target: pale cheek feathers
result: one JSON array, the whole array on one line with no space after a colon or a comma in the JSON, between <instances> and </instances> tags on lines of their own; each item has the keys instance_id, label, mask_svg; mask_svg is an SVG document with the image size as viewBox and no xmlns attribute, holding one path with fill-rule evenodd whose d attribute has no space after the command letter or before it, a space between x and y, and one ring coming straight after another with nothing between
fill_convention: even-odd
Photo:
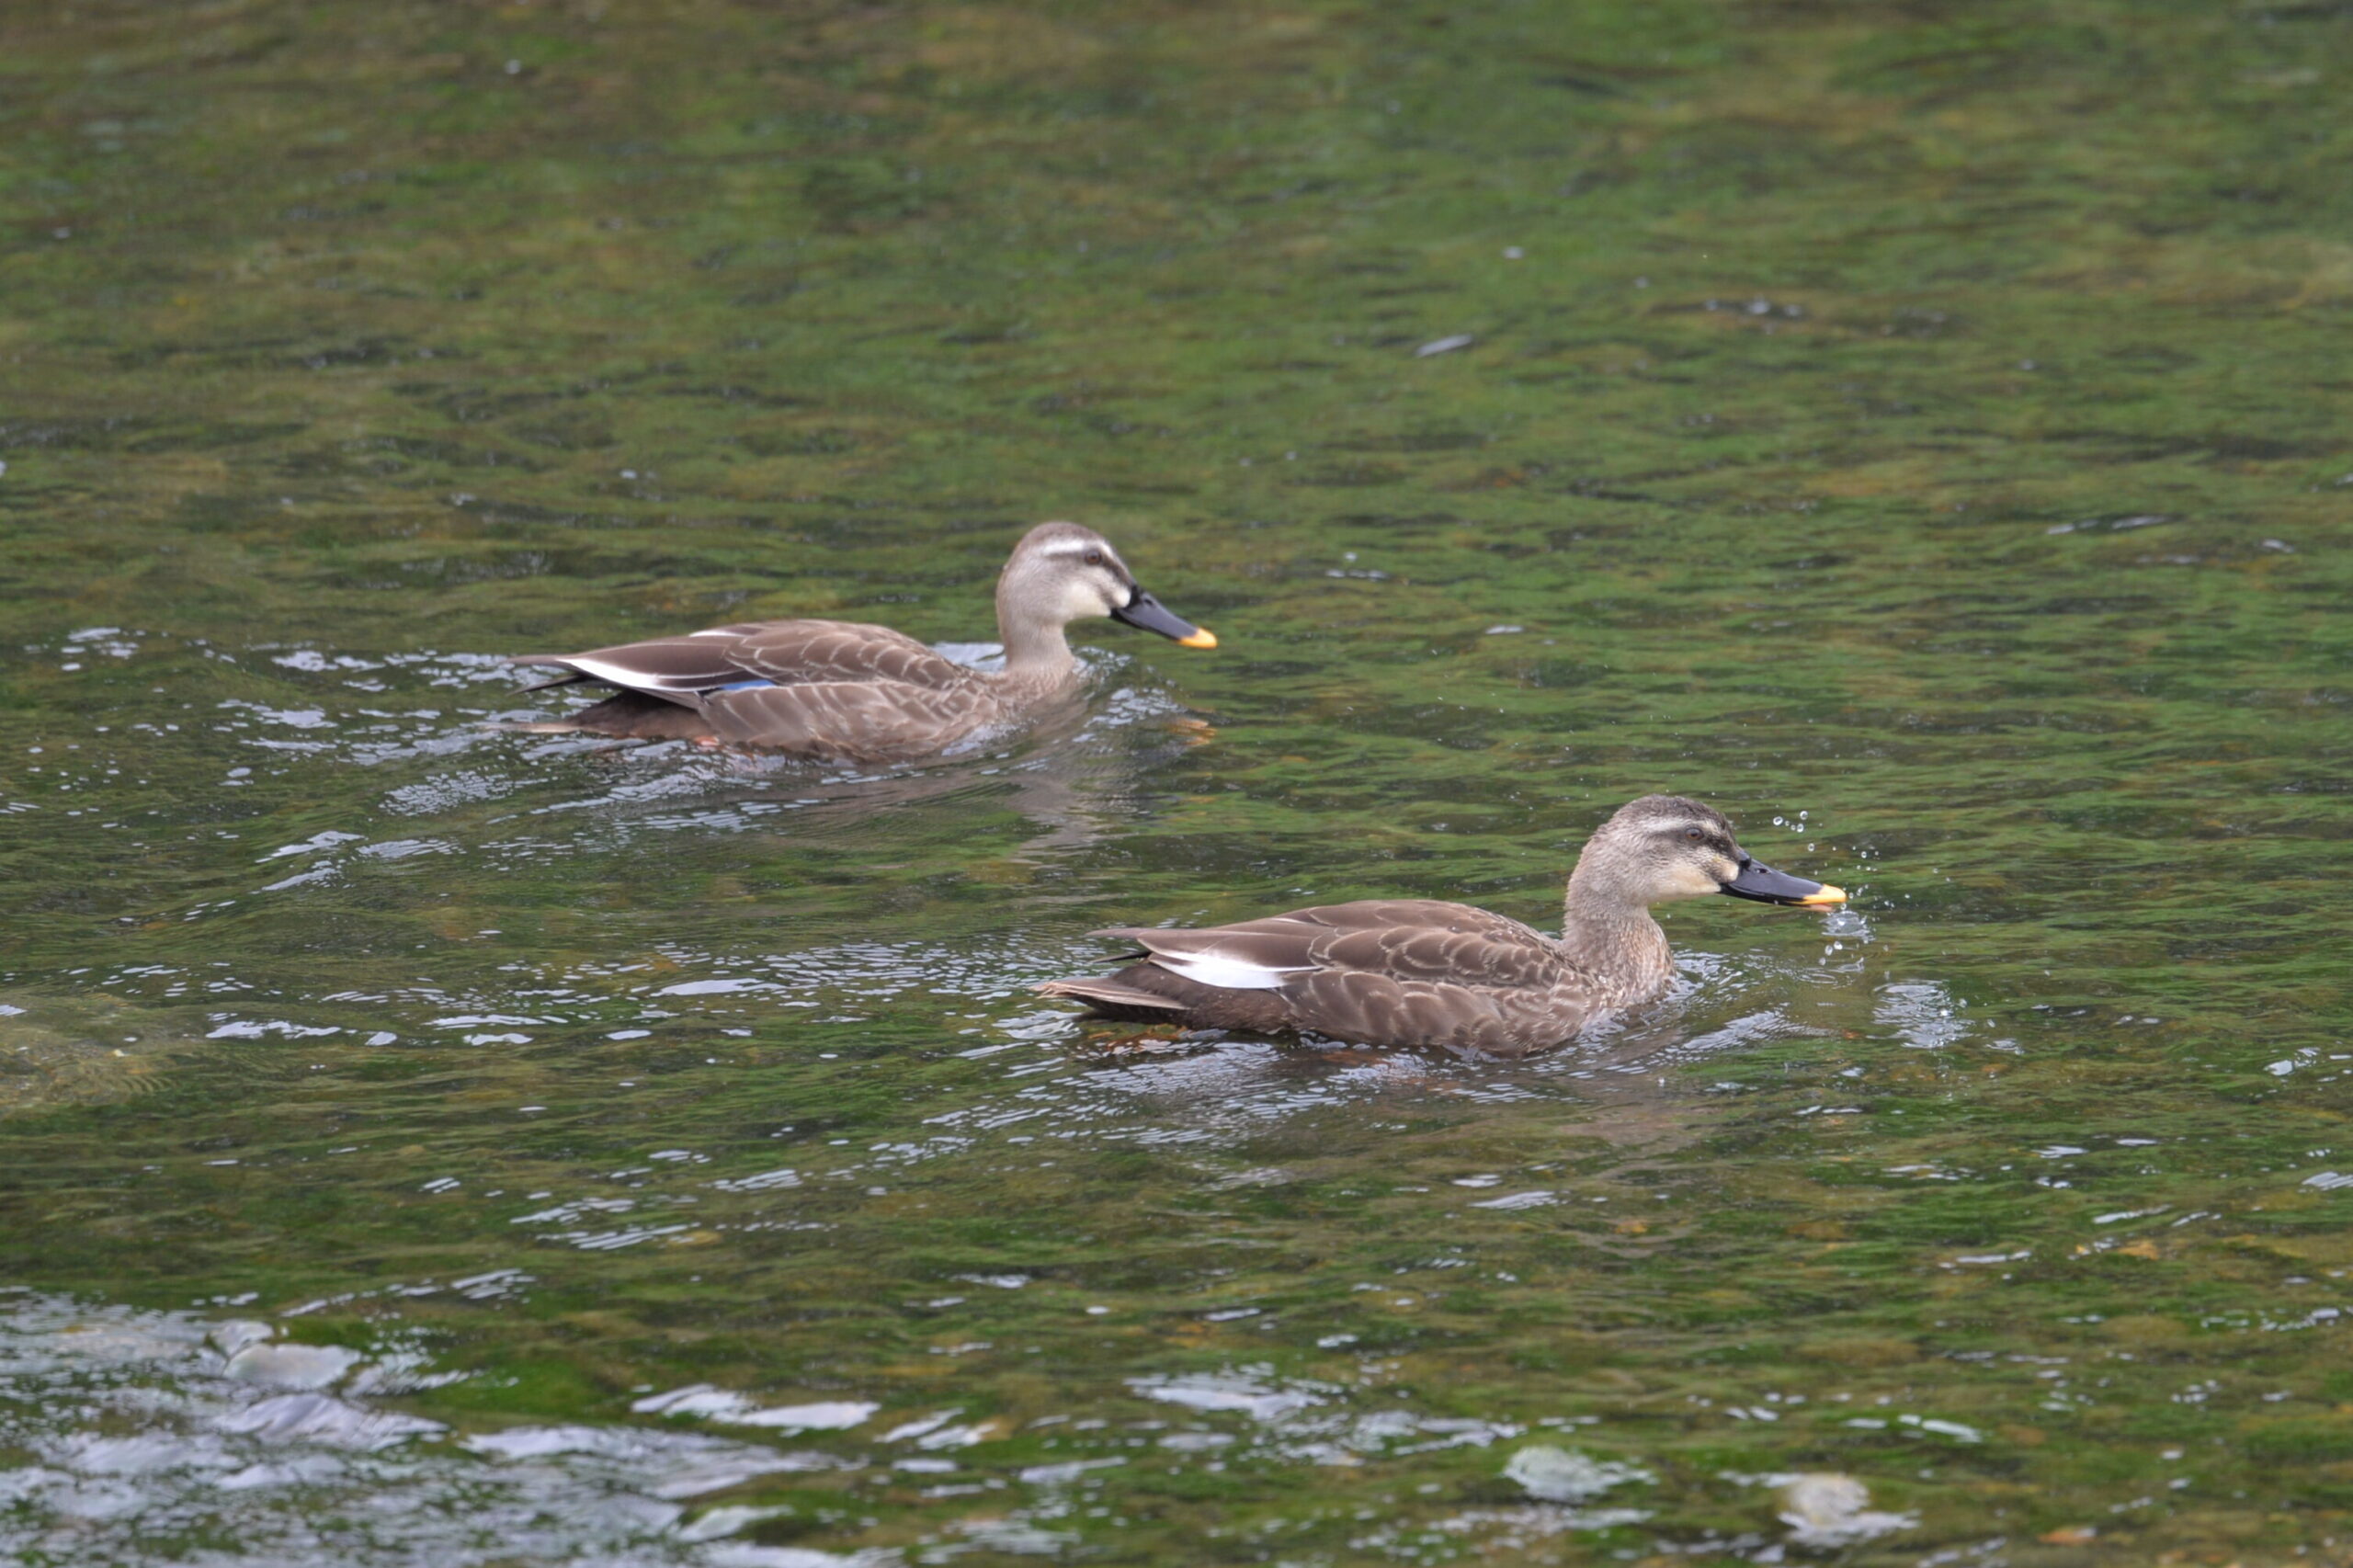
<instances>
[{"instance_id":1,"label":"pale cheek feathers","mask_svg":"<svg viewBox=\"0 0 2353 1568\"><path fill-rule=\"evenodd\" d=\"M1067 583L1063 595L1063 613L1068 619L1108 617L1118 606L1107 590L1097 583L1083 577Z\"/></svg>"},{"instance_id":2,"label":"pale cheek feathers","mask_svg":"<svg viewBox=\"0 0 2353 1568\"><path fill-rule=\"evenodd\" d=\"M1669 881L1673 890L1671 896L1677 898L1698 897L1714 894L1720 892L1722 882L1737 874L1737 867L1726 865L1719 871L1713 871L1709 868L1686 861L1676 864Z\"/></svg>"}]
</instances>

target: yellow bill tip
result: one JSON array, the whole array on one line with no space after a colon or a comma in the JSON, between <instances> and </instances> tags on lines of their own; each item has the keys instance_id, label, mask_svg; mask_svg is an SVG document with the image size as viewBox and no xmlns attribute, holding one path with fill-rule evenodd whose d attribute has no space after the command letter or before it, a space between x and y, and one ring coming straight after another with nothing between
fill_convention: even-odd
<instances>
[{"instance_id":1,"label":"yellow bill tip","mask_svg":"<svg viewBox=\"0 0 2353 1568\"><path fill-rule=\"evenodd\" d=\"M1219 645L1217 636L1206 628L1196 628L1191 634L1176 640L1180 646L1197 649L1214 649Z\"/></svg>"},{"instance_id":2,"label":"yellow bill tip","mask_svg":"<svg viewBox=\"0 0 2353 1568\"><path fill-rule=\"evenodd\" d=\"M1817 892L1799 901L1800 904L1805 906L1824 906L1841 904L1847 901L1847 895L1844 890L1835 885L1824 884Z\"/></svg>"}]
</instances>

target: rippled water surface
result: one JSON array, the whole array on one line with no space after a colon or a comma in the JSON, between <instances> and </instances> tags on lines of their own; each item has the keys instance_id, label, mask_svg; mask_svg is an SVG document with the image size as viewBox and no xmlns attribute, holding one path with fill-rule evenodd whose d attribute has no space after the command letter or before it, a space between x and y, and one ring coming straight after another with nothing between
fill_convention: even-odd
<instances>
[{"instance_id":1,"label":"rippled water surface","mask_svg":"<svg viewBox=\"0 0 2353 1568\"><path fill-rule=\"evenodd\" d=\"M0 1542L25 1563L904 1565L1032 1558L1110 1562L2341 1561L2353 1548L2353 1132L2347 1130L2353 301L2353 12L2317 4L968 6L225 4L16 8L0 20L0 798L9 891L0 950ZM1854 892L1833 917L1716 901L1673 909L1674 994L1563 1052L1519 1063L1090 1028L1028 987L1113 956L1088 930L1378 894L1459 896L1543 923L1582 835L1620 801L1661 788L1721 804L1761 858ZM874 618L985 659L990 578L1025 525L1055 515L1101 526L1217 653L1092 626L1087 721L948 766L863 776L674 746L616 748L488 727L555 710L498 660L758 615Z\"/></svg>"}]
</instances>

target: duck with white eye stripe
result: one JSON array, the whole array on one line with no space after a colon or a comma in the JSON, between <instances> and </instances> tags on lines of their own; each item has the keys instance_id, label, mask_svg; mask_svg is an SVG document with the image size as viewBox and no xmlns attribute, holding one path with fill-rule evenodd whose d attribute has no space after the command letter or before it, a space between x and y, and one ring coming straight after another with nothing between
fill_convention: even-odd
<instances>
[{"instance_id":1,"label":"duck with white eye stripe","mask_svg":"<svg viewBox=\"0 0 2353 1568\"><path fill-rule=\"evenodd\" d=\"M1823 907L1845 903L1843 890L1770 869L1739 848L1731 823L1715 809L1690 798L1650 794L1621 807L1586 843L1569 880L1559 938L1472 906L1431 900L1374 900L1308 908L1221 926L1199 928L1114 927L1092 934L1126 939L1144 949L1110 977L1046 982L1040 993L1085 1002L1101 1017L1264 1033L1306 1033L1359 1045L1440 1047L1513 1057L1563 1044L1599 1017L1659 994L1673 976L1671 948L1649 909L1665 902L1721 893L1768 903Z\"/></svg>"},{"instance_id":2,"label":"duck with white eye stripe","mask_svg":"<svg viewBox=\"0 0 2353 1568\"><path fill-rule=\"evenodd\" d=\"M1108 617L1196 648L1215 648L1215 635L1172 614L1141 585L1115 549L1099 533L1073 522L1039 524L1020 540L999 577L995 600L1006 662L1001 671L973 670L886 626L821 619L745 622L576 653L517 656L509 662L563 671L527 692L593 682L613 693L563 720L520 726L534 732L719 742L856 763L915 760L938 755L983 733L1006 728L1077 687L1082 673L1063 631L1074 619Z\"/></svg>"}]
</instances>

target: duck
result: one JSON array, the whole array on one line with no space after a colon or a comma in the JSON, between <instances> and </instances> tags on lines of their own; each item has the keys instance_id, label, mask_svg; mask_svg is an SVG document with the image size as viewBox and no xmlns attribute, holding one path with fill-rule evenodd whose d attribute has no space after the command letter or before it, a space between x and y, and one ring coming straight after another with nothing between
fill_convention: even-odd
<instances>
[{"instance_id":1,"label":"duck","mask_svg":"<svg viewBox=\"0 0 2353 1568\"><path fill-rule=\"evenodd\" d=\"M1052 980L1034 988L1043 995L1085 1002L1098 1017L1266 1034L1310 1035L1357 1046L1438 1047L1464 1053L1514 1057L1563 1045L1603 1017L1658 995L1673 976L1671 947L1650 909L1665 903L1717 893L1773 904L1825 908L1847 902L1843 889L1771 869L1740 848L1732 823L1717 809L1684 795L1647 794L1619 808L1585 843L1568 881L1559 937L1473 906L1431 899L1381 899L1309 907L1208 928L1114 926L1090 934L1135 943L1129 965L1108 977Z\"/></svg>"},{"instance_id":2,"label":"duck","mask_svg":"<svg viewBox=\"0 0 2353 1568\"><path fill-rule=\"evenodd\" d=\"M561 671L524 693L593 682L612 693L561 720L515 726L534 733L727 744L848 763L910 761L937 756L1013 725L1078 686L1082 668L1067 643L1064 628L1074 620L1105 616L1199 650L1217 647L1215 634L1174 614L1144 588L1110 542L1096 530L1070 521L1047 521L1030 529L1015 547L996 584L995 608L1006 658L1001 671L983 671L955 662L895 630L878 625L816 619L744 622L574 653L514 655L509 664Z\"/></svg>"}]
</instances>

